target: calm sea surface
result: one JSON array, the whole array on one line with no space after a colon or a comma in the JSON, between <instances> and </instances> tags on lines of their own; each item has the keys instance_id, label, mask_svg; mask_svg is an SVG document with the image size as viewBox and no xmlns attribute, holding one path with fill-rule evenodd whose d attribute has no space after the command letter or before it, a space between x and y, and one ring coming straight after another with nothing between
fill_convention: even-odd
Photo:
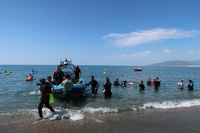
<instances>
[{"instance_id":1,"label":"calm sea surface","mask_svg":"<svg viewBox=\"0 0 200 133\"><path fill-rule=\"evenodd\" d=\"M89 85L86 90L81 97L74 100L74 106L69 109L63 107L63 102L56 99L52 105L56 110L58 112L62 112L62 115L67 113L71 111L74 120L83 118L85 114L100 113L119 112L129 110L135 110L149 108L165 108L188 107L196 105L200 105L200 68L188 67L140 67L144 70L141 72L135 72L133 69L137 67L127 66L80 66L82 73L82 78L88 83L90 80L90 76L93 75L100 85L98 92L98 96L95 98L91 98L91 88ZM0 98L1 96L0 105L0 114L4 115L22 113L27 112L32 113L37 117L37 107L39 102L40 101L36 99L41 95L38 91L38 87L36 85L41 77L45 78L48 76L52 76L53 71L56 69L57 65L9 65L5 66L0 66L0 72L6 70L9 72L13 72L9 75L0 74ZM124 87L111 85L113 86L111 88L113 95L111 99L104 99L102 90L103 84L105 81L105 77L109 77L112 83L118 77L120 84L125 78L129 83L134 81L137 84L133 86L129 86ZM153 87L146 86L146 81L150 78L155 79L153 78L159 77L161 81L161 85L158 91L155 91ZM182 78L184 81L184 85L188 84L188 80L190 79L194 81L194 91L188 91L187 87L184 88L184 90L178 90L177 84ZM33 69L38 72L33 75L35 80L26 82L26 75L28 75L32 68ZM139 84L142 79L146 87L144 91L139 91ZM105 68L106 70L106 75L103 74ZM48 114L48 109L43 110Z\"/></svg>"}]
</instances>

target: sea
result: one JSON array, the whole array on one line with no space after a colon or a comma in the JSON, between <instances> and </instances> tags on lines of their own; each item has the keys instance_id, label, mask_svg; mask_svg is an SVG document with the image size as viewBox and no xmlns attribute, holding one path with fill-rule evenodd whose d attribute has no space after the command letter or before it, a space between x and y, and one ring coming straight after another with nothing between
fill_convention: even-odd
<instances>
[{"instance_id":1,"label":"sea","mask_svg":"<svg viewBox=\"0 0 200 133\"><path fill-rule=\"evenodd\" d=\"M51 113L48 109L44 108L43 111L44 116L50 120L61 119L61 120L66 118L75 121L87 118L91 118L98 114L120 113L128 111L137 111L149 109L167 109L189 107L200 105L200 68L196 67L159 67L139 66L96 66L82 65L80 66L82 77L87 84L90 80L91 76L94 76L95 80L97 80L99 84L98 92L96 97L91 97L91 86L88 86L83 93L76 93L73 99L74 106L68 105L65 107L62 100L54 98L54 102L51 106L56 110L56 113ZM56 65L1 65L0 68L0 88L0 116L6 116L11 117L17 115L39 118L37 109L39 102L38 98L40 94L37 84L40 78L46 78L47 76L51 76L57 67ZM112 93L112 97L107 99L103 99L103 85L105 82L105 77L109 77L111 84L118 78L120 83L125 79L130 83L135 82L135 85L128 85L124 87L112 85L111 89ZM158 77L161 80L161 84L158 90L154 90L154 86L147 86L146 83L149 78L154 79ZM194 90L189 92L187 86L182 90L178 88L178 83L180 80L184 80L184 85L188 85L190 78L194 83ZM32 81L26 81L26 76L30 73L33 68L37 73L33 74L34 80ZM144 91L139 90L139 85L141 81L144 81L145 89ZM4 75L2 74L5 69L11 74L9 75ZM140 67L144 71L134 71L136 67Z\"/></svg>"}]
</instances>

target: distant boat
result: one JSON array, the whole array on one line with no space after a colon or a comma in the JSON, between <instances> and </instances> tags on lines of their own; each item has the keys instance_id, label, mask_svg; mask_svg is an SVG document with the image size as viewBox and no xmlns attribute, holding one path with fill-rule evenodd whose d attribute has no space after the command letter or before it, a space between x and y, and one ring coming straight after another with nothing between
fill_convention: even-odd
<instances>
[{"instance_id":1,"label":"distant boat","mask_svg":"<svg viewBox=\"0 0 200 133\"><path fill-rule=\"evenodd\" d=\"M134 69L134 71L143 71L143 70L139 68L135 68L137 69Z\"/></svg>"}]
</instances>

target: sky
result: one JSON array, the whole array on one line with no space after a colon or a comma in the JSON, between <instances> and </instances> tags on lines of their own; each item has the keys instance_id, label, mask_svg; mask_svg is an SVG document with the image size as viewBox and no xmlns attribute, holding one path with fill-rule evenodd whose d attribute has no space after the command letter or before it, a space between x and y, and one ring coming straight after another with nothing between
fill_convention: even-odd
<instances>
[{"instance_id":1,"label":"sky","mask_svg":"<svg viewBox=\"0 0 200 133\"><path fill-rule=\"evenodd\" d=\"M60 59L72 59L73 64L86 65L123 65L127 66L140 65L148 65L165 61L176 60L200 60L200 7L199 9L200 1L198 0L111 0L0 0L0 64L14 65L55 65L59 64Z\"/></svg>"}]
</instances>

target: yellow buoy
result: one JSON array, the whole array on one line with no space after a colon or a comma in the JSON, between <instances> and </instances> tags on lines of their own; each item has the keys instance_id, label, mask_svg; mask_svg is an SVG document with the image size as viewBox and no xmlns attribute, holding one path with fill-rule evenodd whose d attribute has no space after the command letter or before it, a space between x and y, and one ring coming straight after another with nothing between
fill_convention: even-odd
<instances>
[{"instance_id":1,"label":"yellow buoy","mask_svg":"<svg viewBox=\"0 0 200 133\"><path fill-rule=\"evenodd\" d=\"M104 69L104 73L106 70L107 69Z\"/></svg>"},{"instance_id":2,"label":"yellow buoy","mask_svg":"<svg viewBox=\"0 0 200 133\"><path fill-rule=\"evenodd\" d=\"M106 72L103 73L106 74Z\"/></svg>"}]
</instances>

